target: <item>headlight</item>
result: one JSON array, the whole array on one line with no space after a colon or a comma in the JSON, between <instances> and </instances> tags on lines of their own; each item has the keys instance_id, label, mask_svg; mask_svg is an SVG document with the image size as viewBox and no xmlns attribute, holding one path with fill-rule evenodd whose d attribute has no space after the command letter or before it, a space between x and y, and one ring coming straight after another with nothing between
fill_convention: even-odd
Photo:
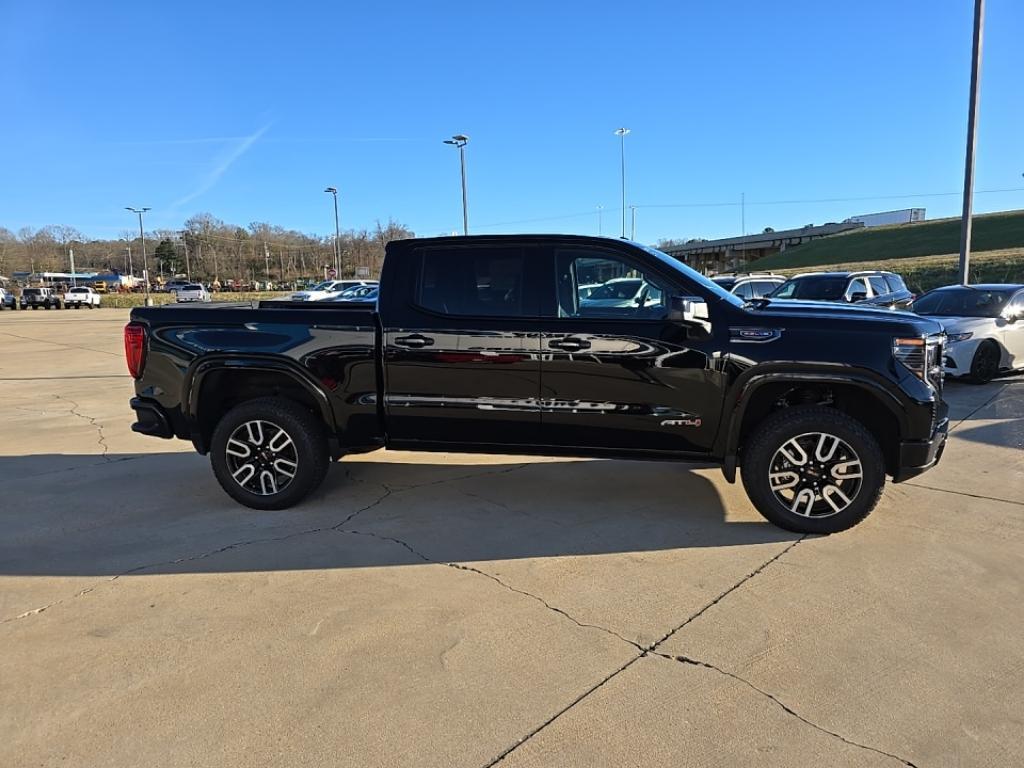
<instances>
[{"instance_id":1,"label":"headlight","mask_svg":"<svg viewBox=\"0 0 1024 768\"><path fill-rule=\"evenodd\" d=\"M969 339L973 336L973 332L965 332L963 333L956 333L947 335L947 341L951 343L964 341Z\"/></svg>"},{"instance_id":2,"label":"headlight","mask_svg":"<svg viewBox=\"0 0 1024 768\"><path fill-rule=\"evenodd\" d=\"M937 389L941 387L942 374L941 361L942 349L944 338L941 334L927 338L919 337L895 338L893 342L893 352L895 359L911 371L916 376Z\"/></svg>"}]
</instances>

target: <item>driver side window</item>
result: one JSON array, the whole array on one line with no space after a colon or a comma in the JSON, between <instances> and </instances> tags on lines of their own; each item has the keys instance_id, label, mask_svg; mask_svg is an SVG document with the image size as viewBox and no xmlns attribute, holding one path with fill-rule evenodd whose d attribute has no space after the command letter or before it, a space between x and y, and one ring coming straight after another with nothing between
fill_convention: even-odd
<instances>
[{"instance_id":1,"label":"driver side window","mask_svg":"<svg viewBox=\"0 0 1024 768\"><path fill-rule=\"evenodd\" d=\"M582 249L564 249L556 251L556 262L558 289L558 311L560 317L640 319L664 319L668 314L668 293L656 280L619 255Z\"/></svg>"}]
</instances>

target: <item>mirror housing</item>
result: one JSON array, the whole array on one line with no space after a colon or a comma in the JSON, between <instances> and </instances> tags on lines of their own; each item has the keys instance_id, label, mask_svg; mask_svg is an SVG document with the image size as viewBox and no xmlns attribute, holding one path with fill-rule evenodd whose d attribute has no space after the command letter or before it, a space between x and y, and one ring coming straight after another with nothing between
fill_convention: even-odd
<instances>
[{"instance_id":1,"label":"mirror housing","mask_svg":"<svg viewBox=\"0 0 1024 768\"><path fill-rule=\"evenodd\" d=\"M674 321L701 327L706 331L710 331L710 327L708 305L704 298L697 296L672 296L670 302L668 319Z\"/></svg>"}]
</instances>

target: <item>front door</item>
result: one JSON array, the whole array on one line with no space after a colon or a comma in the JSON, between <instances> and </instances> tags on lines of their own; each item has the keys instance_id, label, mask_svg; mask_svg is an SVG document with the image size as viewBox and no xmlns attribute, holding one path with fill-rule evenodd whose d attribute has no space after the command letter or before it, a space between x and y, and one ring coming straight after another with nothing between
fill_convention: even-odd
<instances>
[{"instance_id":1,"label":"front door","mask_svg":"<svg viewBox=\"0 0 1024 768\"><path fill-rule=\"evenodd\" d=\"M389 442L395 446L415 447L415 443L434 443L496 445L518 445L539 443L540 327L537 281L539 266L538 251L524 246L445 245L421 248L411 253L389 286L384 333L385 419Z\"/></svg>"},{"instance_id":2,"label":"front door","mask_svg":"<svg viewBox=\"0 0 1024 768\"><path fill-rule=\"evenodd\" d=\"M696 292L647 272L626 254L599 246L557 246L548 260L558 286L551 297L541 296L546 319L542 340L541 415L543 440L548 445L632 451L703 453L710 451L717 429L721 404L717 372L713 370L710 340L696 338L692 328L667 319L670 298L672 294Z\"/></svg>"}]
</instances>

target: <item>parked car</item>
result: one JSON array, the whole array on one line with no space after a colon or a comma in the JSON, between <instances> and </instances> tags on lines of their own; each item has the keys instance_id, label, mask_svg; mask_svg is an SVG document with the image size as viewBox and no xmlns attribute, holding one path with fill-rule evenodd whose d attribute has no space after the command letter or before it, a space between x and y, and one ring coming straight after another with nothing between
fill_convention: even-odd
<instances>
[{"instance_id":1,"label":"parked car","mask_svg":"<svg viewBox=\"0 0 1024 768\"><path fill-rule=\"evenodd\" d=\"M65 307L77 309L84 305L90 309L101 306L101 297L92 287L82 286L71 287L64 295L63 298Z\"/></svg>"},{"instance_id":2,"label":"parked car","mask_svg":"<svg viewBox=\"0 0 1024 768\"><path fill-rule=\"evenodd\" d=\"M907 313L796 302L745 302L673 258L641 244L594 237L541 235L400 239L387 244L379 302L264 302L217 308L135 308L125 329L126 358L135 383L136 433L189 440L210 459L216 479L235 501L260 510L294 506L322 482L331 459L376 448L590 456L719 463L730 482L739 466L748 495L765 518L789 530L829 534L857 524L877 505L888 474L899 483L938 463L948 430L947 407L941 396L942 329L938 323ZM637 275L655 301L597 306L579 298L576 275L588 273Z\"/></svg>"},{"instance_id":3,"label":"parked car","mask_svg":"<svg viewBox=\"0 0 1024 768\"><path fill-rule=\"evenodd\" d=\"M60 309L62 305L61 298L49 287L30 288L23 289L21 299L21 307L25 309L29 308L36 309L43 307L48 310L52 308L56 309Z\"/></svg>"},{"instance_id":4,"label":"parked car","mask_svg":"<svg viewBox=\"0 0 1024 768\"><path fill-rule=\"evenodd\" d=\"M14 294L1 287L0 289L0 310L7 309L15 310L17 300Z\"/></svg>"},{"instance_id":5,"label":"parked car","mask_svg":"<svg viewBox=\"0 0 1024 768\"><path fill-rule=\"evenodd\" d=\"M715 275L712 280L728 291L745 300L764 298L786 281L785 277L769 273L730 273Z\"/></svg>"},{"instance_id":6,"label":"parked car","mask_svg":"<svg viewBox=\"0 0 1024 768\"><path fill-rule=\"evenodd\" d=\"M585 297L579 294L579 306L589 308L623 308L627 309L658 304L662 298L660 290L640 277L619 277L610 279L601 285L588 291Z\"/></svg>"},{"instance_id":7,"label":"parked car","mask_svg":"<svg viewBox=\"0 0 1024 768\"><path fill-rule=\"evenodd\" d=\"M164 292L175 293L190 283L186 280L178 279L172 279L163 284L162 291Z\"/></svg>"},{"instance_id":8,"label":"parked car","mask_svg":"<svg viewBox=\"0 0 1024 768\"><path fill-rule=\"evenodd\" d=\"M334 297L326 300L334 302L365 302L370 303L374 302L378 299L379 291L379 286L374 285L372 286L368 285L348 289Z\"/></svg>"},{"instance_id":9,"label":"parked car","mask_svg":"<svg viewBox=\"0 0 1024 768\"><path fill-rule=\"evenodd\" d=\"M364 280L353 280L328 280L318 284L312 288L292 294L291 301L317 301L333 298L347 289L365 285L376 285L378 281Z\"/></svg>"},{"instance_id":10,"label":"parked car","mask_svg":"<svg viewBox=\"0 0 1024 768\"><path fill-rule=\"evenodd\" d=\"M943 360L945 374L955 377L965 377L974 383L987 383L1000 372L1024 369L1024 284L983 284L964 286L960 285L948 286L933 290L918 297L912 306L913 311L942 323L947 335L947 344Z\"/></svg>"},{"instance_id":11,"label":"parked car","mask_svg":"<svg viewBox=\"0 0 1024 768\"><path fill-rule=\"evenodd\" d=\"M768 296L772 299L824 301L854 303L891 309L906 309L914 301L914 295L907 288L901 276L895 273L878 271L862 271L858 272L817 272L798 275L785 281Z\"/></svg>"},{"instance_id":12,"label":"parked car","mask_svg":"<svg viewBox=\"0 0 1024 768\"><path fill-rule=\"evenodd\" d=\"M178 288L175 292L176 302L180 303L195 302L210 302L210 295L208 291L202 284L196 283L187 283Z\"/></svg>"}]
</instances>

